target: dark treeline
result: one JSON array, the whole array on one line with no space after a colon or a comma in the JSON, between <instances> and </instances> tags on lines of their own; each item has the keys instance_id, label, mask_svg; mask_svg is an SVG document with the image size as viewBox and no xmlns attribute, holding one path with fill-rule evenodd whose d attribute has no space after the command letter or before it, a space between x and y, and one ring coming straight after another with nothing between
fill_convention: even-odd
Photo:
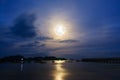
<instances>
[{"instance_id":1,"label":"dark treeline","mask_svg":"<svg viewBox=\"0 0 120 80\"><path fill-rule=\"evenodd\" d=\"M108 63L120 63L120 57L116 57L118 58L86 58L80 60L83 62L95 62Z\"/></svg>"},{"instance_id":2,"label":"dark treeline","mask_svg":"<svg viewBox=\"0 0 120 80\"><path fill-rule=\"evenodd\" d=\"M64 58L59 58L52 56L38 57L27 57L27 58L23 56L19 55L14 55L16 56L8 56L0 59L0 63L5 62L11 62L15 63L28 62L40 62L52 60L67 60Z\"/></svg>"},{"instance_id":3,"label":"dark treeline","mask_svg":"<svg viewBox=\"0 0 120 80\"><path fill-rule=\"evenodd\" d=\"M47 56L43 57L39 56L41 57L25 57L21 55L16 55L14 56L10 56L4 57L0 59L0 63L10 62L13 63L22 63L20 62L24 63L22 62L28 62L28 63L32 62L41 63L45 63L47 61L61 60L67 60L69 62L75 61L78 62L91 62L104 63L120 63L120 57L118 58L84 58L80 60L72 60L74 59L70 60L72 59L60 58L52 56Z\"/></svg>"},{"instance_id":4,"label":"dark treeline","mask_svg":"<svg viewBox=\"0 0 120 80\"><path fill-rule=\"evenodd\" d=\"M24 57L20 55L15 55L17 56L8 56L0 59L1 64L3 62L20 62L23 58L24 60Z\"/></svg>"}]
</instances>

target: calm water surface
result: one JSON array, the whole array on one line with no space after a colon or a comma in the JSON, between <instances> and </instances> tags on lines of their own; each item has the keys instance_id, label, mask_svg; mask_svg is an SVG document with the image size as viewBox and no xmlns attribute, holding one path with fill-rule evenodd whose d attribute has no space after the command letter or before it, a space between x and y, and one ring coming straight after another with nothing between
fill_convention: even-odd
<instances>
[{"instance_id":1,"label":"calm water surface","mask_svg":"<svg viewBox=\"0 0 120 80\"><path fill-rule=\"evenodd\" d=\"M59 64L49 63L45 64L35 63L28 63L20 64L18 63L19 64L4 63L0 64L0 80L120 80L120 64L111 64L95 63L90 63L78 62L74 62L72 63L67 63Z\"/></svg>"}]
</instances>

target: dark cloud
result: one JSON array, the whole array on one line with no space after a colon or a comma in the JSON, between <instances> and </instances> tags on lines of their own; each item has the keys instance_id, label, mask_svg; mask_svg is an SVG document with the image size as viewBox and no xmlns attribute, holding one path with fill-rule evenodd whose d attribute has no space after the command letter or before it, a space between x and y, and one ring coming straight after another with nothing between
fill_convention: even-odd
<instances>
[{"instance_id":1,"label":"dark cloud","mask_svg":"<svg viewBox=\"0 0 120 80\"><path fill-rule=\"evenodd\" d=\"M61 43L74 43L78 42L78 40L68 39L69 40L64 40L58 41Z\"/></svg>"},{"instance_id":2,"label":"dark cloud","mask_svg":"<svg viewBox=\"0 0 120 80\"><path fill-rule=\"evenodd\" d=\"M53 40L53 38L45 36L41 36L37 37L37 40L44 41L49 40Z\"/></svg>"},{"instance_id":3,"label":"dark cloud","mask_svg":"<svg viewBox=\"0 0 120 80\"><path fill-rule=\"evenodd\" d=\"M23 14L21 15L16 18L14 23L12 27L8 26L10 25L6 26L0 27L0 54L1 52L0 56L8 55L9 53L9 55L21 53L24 54L32 54L30 53L34 54L35 53L46 52L46 50L39 50L45 48L46 44L43 42L47 40L52 40L52 38L45 36L41 35L43 34L37 35L37 31L35 25L34 27L34 23L36 20L35 14L27 15L28 14Z\"/></svg>"},{"instance_id":4,"label":"dark cloud","mask_svg":"<svg viewBox=\"0 0 120 80\"><path fill-rule=\"evenodd\" d=\"M21 45L20 46L20 47L25 48L36 48L41 47L45 47L45 44L37 41L35 41L33 42Z\"/></svg>"},{"instance_id":5,"label":"dark cloud","mask_svg":"<svg viewBox=\"0 0 120 80\"><path fill-rule=\"evenodd\" d=\"M20 37L25 39L28 38L35 38L36 40L43 41L49 40L53 39L53 38L45 36L44 37L41 33L38 37L37 32L35 25L34 24L36 20L36 15L34 14L29 14L31 15L25 14L23 14L19 16L15 19L15 22L12 27L11 30L13 34L17 37Z\"/></svg>"},{"instance_id":6,"label":"dark cloud","mask_svg":"<svg viewBox=\"0 0 120 80\"><path fill-rule=\"evenodd\" d=\"M45 47L46 45L47 44L42 44L37 47Z\"/></svg>"},{"instance_id":7,"label":"dark cloud","mask_svg":"<svg viewBox=\"0 0 120 80\"><path fill-rule=\"evenodd\" d=\"M30 43L28 44L22 45L19 47L27 48L31 47L35 47L36 45L34 43Z\"/></svg>"},{"instance_id":8,"label":"dark cloud","mask_svg":"<svg viewBox=\"0 0 120 80\"><path fill-rule=\"evenodd\" d=\"M26 38L32 38L36 36L37 35L35 29L34 23L36 19L35 15L33 14L29 15L24 14L20 15L20 16L16 18L15 22L11 29L12 33L17 36L19 37Z\"/></svg>"}]
</instances>

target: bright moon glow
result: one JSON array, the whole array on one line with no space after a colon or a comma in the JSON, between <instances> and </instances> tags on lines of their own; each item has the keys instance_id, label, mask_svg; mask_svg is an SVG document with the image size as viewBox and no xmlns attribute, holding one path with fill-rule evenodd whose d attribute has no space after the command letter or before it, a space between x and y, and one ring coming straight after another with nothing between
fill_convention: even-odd
<instances>
[{"instance_id":1,"label":"bright moon glow","mask_svg":"<svg viewBox=\"0 0 120 80\"><path fill-rule=\"evenodd\" d=\"M65 29L64 25L60 24L57 24L55 28L55 34L58 36L63 36L65 33Z\"/></svg>"}]
</instances>

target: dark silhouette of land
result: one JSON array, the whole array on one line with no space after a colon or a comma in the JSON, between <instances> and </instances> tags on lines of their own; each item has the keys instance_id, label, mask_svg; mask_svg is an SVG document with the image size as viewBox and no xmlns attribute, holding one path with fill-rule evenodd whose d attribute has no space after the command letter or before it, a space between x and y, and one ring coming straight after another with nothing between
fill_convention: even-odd
<instances>
[{"instance_id":1,"label":"dark silhouette of land","mask_svg":"<svg viewBox=\"0 0 120 80\"><path fill-rule=\"evenodd\" d=\"M29 57L25 58L25 57L20 55L16 55L14 56L8 56L0 59L0 63L1 63L5 62L3 63L8 62L15 63L28 62L28 63L32 62L41 63L45 63L45 61L49 61L60 60L68 60L64 58L59 58L52 56L38 57Z\"/></svg>"},{"instance_id":2,"label":"dark silhouette of land","mask_svg":"<svg viewBox=\"0 0 120 80\"><path fill-rule=\"evenodd\" d=\"M86 58L80 60L83 62L91 62L104 63L120 63L120 57L115 57L117 58Z\"/></svg>"},{"instance_id":3,"label":"dark silhouette of land","mask_svg":"<svg viewBox=\"0 0 120 80\"><path fill-rule=\"evenodd\" d=\"M80 60L69 59L57 57L52 56L38 57L27 57L27 58L23 56L19 55L14 55L16 56L10 56L4 57L0 59L0 63L8 63L6 62L15 63L22 63L20 62L25 63L25 62L29 63L33 62L38 63L47 63L45 62L50 61L54 62L56 60L66 60L68 62L74 62L72 61L81 62L90 62L105 63L119 63L120 65L120 57L114 58L84 58Z\"/></svg>"}]
</instances>

